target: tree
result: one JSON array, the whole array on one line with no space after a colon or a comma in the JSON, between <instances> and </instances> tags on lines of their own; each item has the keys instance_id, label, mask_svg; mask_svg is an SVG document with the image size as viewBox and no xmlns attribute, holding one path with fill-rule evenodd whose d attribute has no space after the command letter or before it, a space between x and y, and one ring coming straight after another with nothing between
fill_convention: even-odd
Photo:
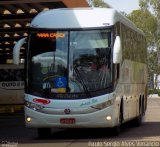
<instances>
[{"instance_id":1,"label":"tree","mask_svg":"<svg viewBox=\"0 0 160 147\"><path fill-rule=\"evenodd\" d=\"M157 23L156 27L157 25L155 36L155 45L157 52L158 63L160 66L160 1L158 0L140 0L140 5L143 10L147 10L152 12L156 19Z\"/></svg>"},{"instance_id":2,"label":"tree","mask_svg":"<svg viewBox=\"0 0 160 147\"><path fill-rule=\"evenodd\" d=\"M156 67L154 71L154 72L156 75L160 75L160 1L158 0L138 0L140 1L140 5L141 9L150 11L154 16L156 19L156 29L154 39L154 46L156 50L156 53L157 57L156 55L157 62Z\"/></svg>"},{"instance_id":3,"label":"tree","mask_svg":"<svg viewBox=\"0 0 160 147\"><path fill-rule=\"evenodd\" d=\"M156 60L157 56L157 52L153 50L149 52L148 53L147 57L148 61L148 81L150 86L154 86L154 84L157 85L157 83L153 83L154 81L153 80L154 74L155 74L157 70L158 60ZM155 78L157 79L157 75ZM154 88L156 87L151 87Z\"/></svg>"},{"instance_id":4,"label":"tree","mask_svg":"<svg viewBox=\"0 0 160 147\"><path fill-rule=\"evenodd\" d=\"M106 8L111 7L109 5L102 0L93 0L93 3L94 7L101 7Z\"/></svg>"}]
</instances>

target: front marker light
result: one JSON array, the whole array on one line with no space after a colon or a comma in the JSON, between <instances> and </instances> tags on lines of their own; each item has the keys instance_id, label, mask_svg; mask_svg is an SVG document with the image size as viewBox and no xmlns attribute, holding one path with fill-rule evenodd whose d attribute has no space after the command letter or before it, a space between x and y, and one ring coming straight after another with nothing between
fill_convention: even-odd
<instances>
[{"instance_id":1,"label":"front marker light","mask_svg":"<svg viewBox=\"0 0 160 147\"><path fill-rule=\"evenodd\" d=\"M109 100L103 103L92 106L92 108L94 108L100 110L108 107L112 105L113 105L114 100L112 99L110 100Z\"/></svg>"},{"instance_id":2,"label":"front marker light","mask_svg":"<svg viewBox=\"0 0 160 147\"><path fill-rule=\"evenodd\" d=\"M111 116L107 116L106 119L108 121L109 121L113 118Z\"/></svg>"},{"instance_id":3,"label":"front marker light","mask_svg":"<svg viewBox=\"0 0 160 147\"><path fill-rule=\"evenodd\" d=\"M32 118L27 116L26 119L27 122L31 122L32 119L30 119Z\"/></svg>"}]
</instances>

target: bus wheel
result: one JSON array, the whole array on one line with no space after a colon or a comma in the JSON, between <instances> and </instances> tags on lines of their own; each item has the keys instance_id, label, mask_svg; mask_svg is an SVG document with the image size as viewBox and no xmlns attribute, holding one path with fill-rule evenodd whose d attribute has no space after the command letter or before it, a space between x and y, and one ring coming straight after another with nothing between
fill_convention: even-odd
<instances>
[{"instance_id":1,"label":"bus wheel","mask_svg":"<svg viewBox=\"0 0 160 147\"><path fill-rule=\"evenodd\" d=\"M38 135L40 138L48 138L50 136L51 132L51 128L39 128L37 129Z\"/></svg>"}]
</instances>

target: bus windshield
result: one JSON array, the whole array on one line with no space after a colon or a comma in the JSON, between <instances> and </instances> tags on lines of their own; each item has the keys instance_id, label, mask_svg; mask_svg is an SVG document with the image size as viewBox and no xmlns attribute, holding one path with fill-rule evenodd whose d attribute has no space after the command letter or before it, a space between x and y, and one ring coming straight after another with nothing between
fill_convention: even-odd
<instances>
[{"instance_id":1,"label":"bus windshield","mask_svg":"<svg viewBox=\"0 0 160 147\"><path fill-rule=\"evenodd\" d=\"M111 85L112 81L111 55L111 31L107 29L105 30L69 31L52 31L42 32L40 31L31 33L29 39L29 47L28 54L29 62L27 63L28 71L28 89L29 93L32 93L50 98L52 98L52 94L69 94L82 93L86 94L107 89Z\"/></svg>"}]
</instances>

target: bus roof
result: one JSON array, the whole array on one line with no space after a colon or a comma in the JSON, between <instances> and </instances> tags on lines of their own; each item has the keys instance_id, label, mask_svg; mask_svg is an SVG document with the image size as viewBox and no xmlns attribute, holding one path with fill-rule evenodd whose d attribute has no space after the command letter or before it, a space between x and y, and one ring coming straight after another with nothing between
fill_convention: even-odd
<instances>
[{"instance_id":1,"label":"bus roof","mask_svg":"<svg viewBox=\"0 0 160 147\"><path fill-rule=\"evenodd\" d=\"M32 28L37 28L56 29L71 29L88 28L107 27L112 26L118 22L122 22L122 23L140 33L144 33L141 30L137 29L135 25L128 19L121 14L119 13L115 10L111 8L62 8L60 9L55 9L41 12L32 20L31 25Z\"/></svg>"}]
</instances>

